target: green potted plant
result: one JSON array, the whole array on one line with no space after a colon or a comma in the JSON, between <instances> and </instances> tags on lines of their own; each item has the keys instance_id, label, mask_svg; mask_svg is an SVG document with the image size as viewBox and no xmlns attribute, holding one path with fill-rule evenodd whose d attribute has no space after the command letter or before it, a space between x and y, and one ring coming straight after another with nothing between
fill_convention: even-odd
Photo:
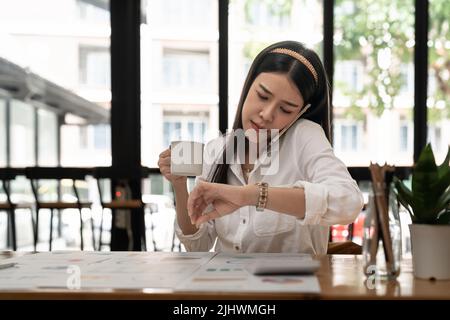
<instances>
[{"instance_id":1,"label":"green potted plant","mask_svg":"<svg viewBox=\"0 0 450 320\"><path fill-rule=\"evenodd\" d=\"M450 279L450 168L449 164L450 158L450 145L445 160L441 165L437 166L430 143L422 151L412 173L411 190L398 178L394 177L395 188L398 200L404 206L411 216L412 222L410 226L414 275L419 278L443 280Z\"/></svg>"}]
</instances>

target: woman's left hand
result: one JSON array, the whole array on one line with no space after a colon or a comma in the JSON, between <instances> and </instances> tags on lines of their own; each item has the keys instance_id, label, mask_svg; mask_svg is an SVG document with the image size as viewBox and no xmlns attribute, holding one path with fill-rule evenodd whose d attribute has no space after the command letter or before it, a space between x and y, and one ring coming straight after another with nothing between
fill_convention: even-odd
<instances>
[{"instance_id":1,"label":"woman's left hand","mask_svg":"<svg viewBox=\"0 0 450 320\"><path fill-rule=\"evenodd\" d=\"M246 204L245 203L246 193L241 186L234 186L223 184L200 181L189 195L187 206L192 225L194 223L198 227L203 223L230 214ZM213 208L209 213L203 215L204 210L211 204Z\"/></svg>"}]
</instances>

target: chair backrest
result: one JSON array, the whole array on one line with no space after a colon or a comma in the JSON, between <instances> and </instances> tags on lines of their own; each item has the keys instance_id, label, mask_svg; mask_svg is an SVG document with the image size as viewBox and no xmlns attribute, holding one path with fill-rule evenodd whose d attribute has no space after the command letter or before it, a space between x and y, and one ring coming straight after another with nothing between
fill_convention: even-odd
<instances>
[{"instance_id":1,"label":"chair backrest","mask_svg":"<svg viewBox=\"0 0 450 320\"><path fill-rule=\"evenodd\" d=\"M92 169L88 168L62 167L26 167L25 170L25 176L30 180L31 188L38 206L41 201L39 197L38 190L38 186L39 180L54 180L59 181L63 179L68 179L72 180L72 187L79 204L81 202L78 190L76 186L75 181L80 180L85 180L86 176L92 172Z\"/></svg>"},{"instance_id":2,"label":"chair backrest","mask_svg":"<svg viewBox=\"0 0 450 320\"><path fill-rule=\"evenodd\" d=\"M24 169L22 168L11 168L7 167L9 168L0 168L0 180L2 183L2 187L4 191L7 198L8 204L12 205L11 197L11 193L10 182L14 180L17 176L22 175L24 175Z\"/></svg>"},{"instance_id":3,"label":"chair backrest","mask_svg":"<svg viewBox=\"0 0 450 320\"><path fill-rule=\"evenodd\" d=\"M97 179L108 179L125 180L138 179L146 178L150 173L150 168L143 167L136 169L131 169L127 167L95 167L92 171L93 177Z\"/></svg>"},{"instance_id":4,"label":"chair backrest","mask_svg":"<svg viewBox=\"0 0 450 320\"><path fill-rule=\"evenodd\" d=\"M17 175L13 173L10 169L11 168L1 168L0 171L0 180L4 181L13 180L15 177Z\"/></svg>"},{"instance_id":5,"label":"chair backrest","mask_svg":"<svg viewBox=\"0 0 450 320\"><path fill-rule=\"evenodd\" d=\"M127 181L134 180L140 180L148 177L152 171L152 169L146 167L142 167L137 169L130 169L127 167L95 167L92 171L92 176L98 180L103 179L116 180L123 180Z\"/></svg>"},{"instance_id":6,"label":"chair backrest","mask_svg":"<svg viewBox=\"0 0 450 320\"><path fill-rule=\"evenodd\" d=\"M63 179L80 180L84 180L88 174L92 173L92 169L88 168L63 167L26 167L25 170L25 174L28 179L36 180L45 179L49 179L59 180Z\"/></svg>"}]
</instances>

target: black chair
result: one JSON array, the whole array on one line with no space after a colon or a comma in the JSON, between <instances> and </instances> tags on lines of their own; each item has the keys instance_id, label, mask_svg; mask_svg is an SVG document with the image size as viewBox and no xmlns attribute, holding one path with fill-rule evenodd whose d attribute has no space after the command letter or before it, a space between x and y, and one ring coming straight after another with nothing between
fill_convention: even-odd
<instances>
[{"instance_id":1,"label":"black chair","mask_svg":"<svg viewBox=\"0 0 450 320\"><path fill-rule=\"evenodd\" d=\"M114 215L114 210L142 210L145 214L145 209L148 208L151 215L153 213L151 204L146 204L140 199L133 198L129 185L131 180L140 181L143 179L148 177L149 173L148 168L142 168L136 172L129 173L131 172L125 168L111 167L97 167L93 169L93 177L97 180L97 184L102 211L98 244L98 250L100 250L104 244L102 240L103 228L104 209L110 209ZM111 200L105 200L104 193L105 190L101 188L102 181L106 180L108 180L115 183L116 189L111 194ZM141 240L144 246L144 250L146 250L145 223L144 222L142 233L143 237ZM157 252L156 244L153 235L153 223L151 221L152 239L155 250Z\"/></svg>"},{"instance_id":2,"label":"black chair","mask_svg":"<svg viewBox=\"0 0 450 320\"><path fill-rule=\"evenodd\" d=\"M26 177L30 180L31 186L36 202L36 219L34 237L34 246L36 251L39 235L39 214L41 209L47 209L51 210L50 221L49 250L51 251L52 247L53 233L53 220L54 210L74 209L78 209L80 217L80 226L81 250L84 250L83 229L82 209L87 208L91 208L92 202L83 202L80 198L80 193L76 185L76 181L84 181L86 177L92 170L85 168L51 167L29 167L25 169ZM72 186L73 192L76 198L76 202L70 202L58 200L59 201L42 201L39 192L39 186L40 180L54 180L59 183L64 179L72 180ZM94 222L91 214L90 220L92 231L92 240L94 249L95 251L95 245Z\"/></svg>"},{"instance_id":3,"label":"black chair","mask_svg":"<svg viewBox=\"0 0 450 320\"><path fill-rule=\"evenodd\" d=\"M20 175L24 173L20 169L6 168L2 168L0 171L0 180L2 183L2 188L6 196L6 202L0 202L0 211L6 211L8 215L7 232L7 243L10 242L13 250L16 251L17 249L17 245L15 215L15 209L29 209L31 216L32 230L35 231L34 225L34 221L32 208L32 204L26 203L14 203L11 198L11 192L10 183L15 179L17 175Z\"/></svg>"}]
</instances>

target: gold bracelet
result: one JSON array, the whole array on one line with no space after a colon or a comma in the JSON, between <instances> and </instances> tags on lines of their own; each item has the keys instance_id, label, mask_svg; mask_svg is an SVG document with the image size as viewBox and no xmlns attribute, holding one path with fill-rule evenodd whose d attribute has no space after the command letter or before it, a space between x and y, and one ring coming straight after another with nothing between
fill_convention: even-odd
<instances>
[{"instance_id":1,"label":"gold bracelet","mask_svg":"<svg viewBox=\"0 0 450 320\"><path fill-rule=\"evenodd\" d=\"M268 193L268 183L264 182L260 182L256 184L259 188L259 191L258 202L256 206L256 211L264 211L265 208L267 203Z\"/></svg>"}]
</instances>

